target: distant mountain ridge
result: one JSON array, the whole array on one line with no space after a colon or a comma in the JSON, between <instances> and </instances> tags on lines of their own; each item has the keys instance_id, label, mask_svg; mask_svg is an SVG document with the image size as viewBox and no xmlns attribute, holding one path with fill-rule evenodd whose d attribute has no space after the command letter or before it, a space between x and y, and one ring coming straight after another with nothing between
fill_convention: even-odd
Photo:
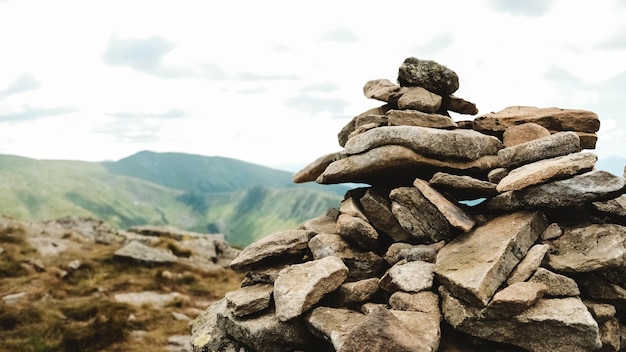
<instances>
[{"instance_id":1,"label":"distant mountain ridge","mask_svg":"<svg viewBox=\"0 0 626 352\"><path fill-rule=\"evenodd\" d=\"M143 224L170 225L193 231L224 233L231 243L242 246L276 230L293 228L303 221L324 214L327 208L338 206L342 196L349 188L341 185L325 186L314 184L297 185L291 182L291 173L233 159L178 153L159 153L144 151L115 162L92 162L57 160L39 160L0 154L0 214L28 220L47 220L70 215L97 217L116 227L125 228Z\"/></svg>"}]
</instances>

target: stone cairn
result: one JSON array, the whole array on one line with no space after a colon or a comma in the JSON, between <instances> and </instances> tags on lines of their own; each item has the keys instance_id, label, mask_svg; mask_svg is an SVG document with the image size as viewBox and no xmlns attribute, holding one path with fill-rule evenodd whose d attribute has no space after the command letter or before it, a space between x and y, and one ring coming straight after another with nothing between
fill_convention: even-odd
<instances>
[{"instance_id":1,"label":"stone cairn","mask_svg":"<svg viewBox=\"0 0 626 352\"><path fill-rule=\"evenodd\" d=\"M619 322L626 317L626 200L625 179L594 168L597 156L582 149L594 149L600 124L596 113L580 110L516 106L458 123L449 118L448 111L471 115L478 113L475 104L452 95L458 88L458 77L451 69L432 61L407 58L399 68L398 85L384 78L365 83L364 96L386 102L381 106L358 115L337 134L343 151L322 156L294 176L294 182L359 183L370 185L348 191L341 206L292 230L273 233L245 248L229 267L246 275L241 287L214 304L190 324L193 351L619 351L626 327Z\"/></svg>"}]
</instances>

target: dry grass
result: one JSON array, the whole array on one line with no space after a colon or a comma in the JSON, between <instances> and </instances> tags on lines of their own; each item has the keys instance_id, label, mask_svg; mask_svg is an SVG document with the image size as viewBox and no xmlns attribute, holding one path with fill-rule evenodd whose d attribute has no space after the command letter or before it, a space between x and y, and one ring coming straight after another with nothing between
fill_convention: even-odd
<instances>
[{"instance_id":1,"label":"dry grass","mask_svg":"<svg viewBox=\"0 0 626 352\"><path fill-rule=\"evenodd\" d=\"M237 289L243 277L227 269L211 273L205 273L195 268L181 265L146 267L136 263L122 263L113 259L113 254L117 247L99 244L85 244L78 248L69 250L54 258L38 258L38 254L25 240L25 229L17 227L0 228L0 245L5 251L0 256L0 296L23 292L27 296L11 304L0 303L0 352L7 351L163 351L170 335L188 335L188 321L175 319L171 313L183 313L192 318L210 302L223 297L226 292ZM189 298L176 300L164 307L154 307L147 305L139 307L117 302L113 298L116 293L155 291L162 293L177 292ZM36 258L44 262L45 271L36 271L32 263ZM69 269L68 262L78 258L82 265L76 270ZM184 252L184 248L174 248L178 251ZM167 243L168 248L176 243Z\"/></svg>"}]
</instances>

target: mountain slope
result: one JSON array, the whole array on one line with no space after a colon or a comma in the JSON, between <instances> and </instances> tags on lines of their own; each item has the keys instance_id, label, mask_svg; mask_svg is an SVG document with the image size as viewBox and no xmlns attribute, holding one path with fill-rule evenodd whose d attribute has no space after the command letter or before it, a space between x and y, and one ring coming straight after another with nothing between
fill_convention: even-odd
<instances>
[{"instance_id":1,"label":"mountain slope","mask_svg":"<svg viewBox=\"0 0 626 352\"><path fill-rule=\"evenodd\" d=\"M146 224L175 226L183 229L202 232L220 232L225 234L229 240L241 246L277 230L292 228L303 221L321 215L330 207L337 207L341 199L340 195L286 183L291 177L289 173L242 162L243 166L231 159L223 160L198 156L182 155L185 162L176 159L177 154L167 154L160 167L152 169L149 164L134 166L129 162L133 157L124 159L126 169L143 171L142 177L132 177L110 167L116 163L99 163L72 161L37 160L0 154L0 214L26 220L46 220L70 215L87 216L99 218L118 228L125 228ZM169 169L177 171L167 174L159 174L156 169L164 172ZM216 159L215 167L209 164ZM206 180L215 182L201 183ZM207 170L220 171L211 173ZM217 188L225 191L216 192Z\"/></svg>"}]
</instances>

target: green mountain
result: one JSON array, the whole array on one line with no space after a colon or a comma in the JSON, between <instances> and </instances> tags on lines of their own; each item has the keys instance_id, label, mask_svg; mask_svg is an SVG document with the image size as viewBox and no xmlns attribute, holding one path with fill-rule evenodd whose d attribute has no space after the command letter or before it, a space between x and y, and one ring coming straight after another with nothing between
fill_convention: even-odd
<instances>
[{"instance_id":1,"label":"green mountain","mask_svg":"<svg viewBox=\"0 0 626 352\"><path fill-rule=\"evenodd\" d=\"M293 228L303 221L321 215L329 208L338 206L342 196L348 188L343 186L327 187L313 184L297 185L292 183L290 173L232 159L175 153L142 152L116 162L91 162L48 160L37 160L0 154L0 214L27 220L47 220L68 215L89 216L99 218L119 228L148 224L174 226L192 231L224 233L232 244L243 246L274 231Z\"/></svg>"}]
</instances>

